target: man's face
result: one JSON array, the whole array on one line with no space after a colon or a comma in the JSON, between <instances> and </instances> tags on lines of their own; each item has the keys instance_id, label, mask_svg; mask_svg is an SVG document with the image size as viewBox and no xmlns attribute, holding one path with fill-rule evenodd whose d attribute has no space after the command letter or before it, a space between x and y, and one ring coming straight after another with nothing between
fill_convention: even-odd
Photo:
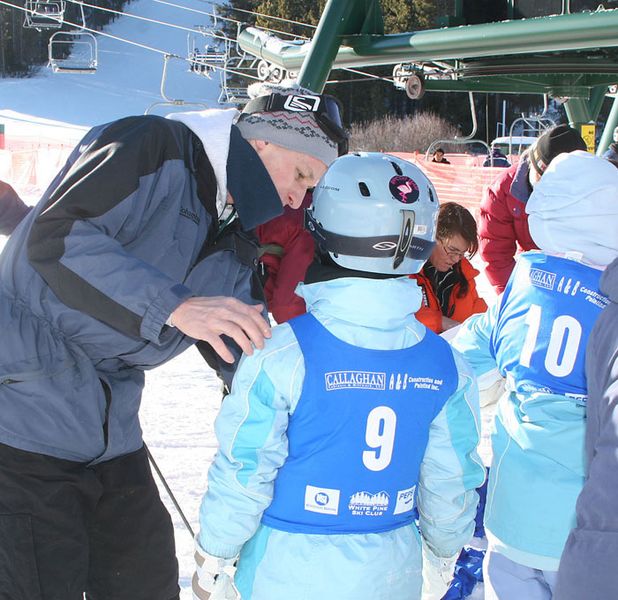
<instances>
[{"instance_id":1,"label":"man's face","mask_svg":"<svg viewBox=\"0 0 618 600\"><path fill-rule=\"evenodd\" d=\"M613 139L614 143L618 143L618 128L617 126L614 130L613 135Z\"/></svg>"},{"instance_id":2,"label":"man's face","mask_svg":"<svg viewBox=\"0 0 618 600\"><path fill-rule=\"evenodd\" d=\"M290 150L274 144L260 140L255 140L254 146L269 174L278 192L283 206L289 206L294 209L299 208L308 189L315 186L327 168L323 162L312 156L299 152Z\"/></svg>"}]
</instances>

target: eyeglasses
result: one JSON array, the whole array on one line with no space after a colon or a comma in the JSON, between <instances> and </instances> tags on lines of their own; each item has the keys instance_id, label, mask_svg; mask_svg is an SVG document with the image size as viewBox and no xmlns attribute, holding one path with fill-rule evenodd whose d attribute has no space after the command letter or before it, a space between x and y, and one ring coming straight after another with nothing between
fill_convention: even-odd
<instances>
[{"instance_id":1,"label":"eyeglasses","mask_svg":"<svg viewBox=\"0 0 618 600\"><path fill-rule=\"evenodd\" d=\"M266 96L260 96L249 101L241 113L246 114L261 112L287 111L292 112L312 112L320 129L326 134L329 139L337 144L339 157L348 153L349 147L349 137L343 126L341 118L341 105L338 99L330 95L324 94L320 95L298 94L286 95L274 93Z\"/></svg>"},{"instance_id":2,"label":"eyeglasses","mask_svg":"<svg viewBox=\"0 0 618 600\"><path fill-rule=\"evenodd\" d=\"M449 245L445 244L445 242L441 240L438 240L443 249L447 255L454 259L459 260L463 258L469 258L471 254L467 251L462 251Z\"/></svg>"}]
</instances>

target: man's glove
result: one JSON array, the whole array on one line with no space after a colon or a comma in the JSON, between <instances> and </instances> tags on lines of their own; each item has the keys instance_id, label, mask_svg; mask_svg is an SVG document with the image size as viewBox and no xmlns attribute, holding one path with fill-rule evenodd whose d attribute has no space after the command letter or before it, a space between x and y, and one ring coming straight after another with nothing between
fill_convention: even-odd
<instances>
[{"instance_id":1,"label":"man's glove","mask_svg":"<svg viewBox=\"0 0 618 600\"><path fill-rule=\"evenodd\" d=\"M421 600L441 600L446 593L453 578L455 566L459 553L449 558L440 558L435 555L423 539L422 546L422 589Z\"/></svg>"},{"instance_id":2,"label":"man's glove","mask_svg":"<svg viewBox=\"0 0 618 600\"><path fill-rule=\"evenodd\" d=\"M200 546L196 539L195 550L196 571L193 576L192 583L193 600L238 600L240 596L233 582L235 570L235 565L237 558L224 559L207 554Z\"/></svg>"}]
</instances>

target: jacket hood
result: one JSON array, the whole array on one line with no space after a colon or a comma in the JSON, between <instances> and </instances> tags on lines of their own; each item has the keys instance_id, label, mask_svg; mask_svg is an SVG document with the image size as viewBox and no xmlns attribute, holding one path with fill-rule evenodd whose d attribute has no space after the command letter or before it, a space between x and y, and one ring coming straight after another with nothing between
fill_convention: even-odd
<instances>
[{"instance_id":1,"label":"jacket hood","mask_svg":"<svg viewBox=\"0 0 618 600\"><path fill-rule=\"evenodd\" d=\"M182 122L197 135L201 142L214 171L218 183L216 204L219 216L223 212L227 199L227 163L230 140L230 134L231 126L240 114L236 109L208 109L200 111L182 112L169 114L166 118Z\"/></svg>"},{"instance_id":2,"label":"jacket hood","mask_svg":"<svg viewBox=\"0 0 618 600\"><path fill-rule=\"evenodd\" d=\"M601 291L608 296L611 302L618 304L618 258L616 258L607 268L602 275L600 285Z\"/></svg>"},{"instance_id":3,"label":"jacket hood","mask_svg":"<svg viewBox=\"0 0 618 600\"><path fill-rule=\"evenodd\" d=\"M601 266L609 264L618 254L618 169L608 161L584 151L576 151L561 154L553 160L534 189L526 205L526 211L529 216L529 227L531 236L540 249L547 253L557 254L570 253L578 255L587 262Z\"/></svg>"}]
</instances>

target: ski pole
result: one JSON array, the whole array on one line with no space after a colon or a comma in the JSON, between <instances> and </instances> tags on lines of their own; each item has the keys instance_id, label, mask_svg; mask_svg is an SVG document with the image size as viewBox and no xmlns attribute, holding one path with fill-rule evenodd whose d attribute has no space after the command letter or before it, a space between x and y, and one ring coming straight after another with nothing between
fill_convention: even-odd
<instances>
[{"instance_id":1,"label":"ski pole","mask_svg":"<svg viewBox=\"0 0 618 600\"><path fill-rule=\"evenodd\" d=\"M167 493L177 510L192 538L195 538L195 534L190 524L182 510L160 469L159 468L154 458L146 444L144 442L144 447L146 451L149 461L157 474Z\"/></svg>"}]
</instances>

